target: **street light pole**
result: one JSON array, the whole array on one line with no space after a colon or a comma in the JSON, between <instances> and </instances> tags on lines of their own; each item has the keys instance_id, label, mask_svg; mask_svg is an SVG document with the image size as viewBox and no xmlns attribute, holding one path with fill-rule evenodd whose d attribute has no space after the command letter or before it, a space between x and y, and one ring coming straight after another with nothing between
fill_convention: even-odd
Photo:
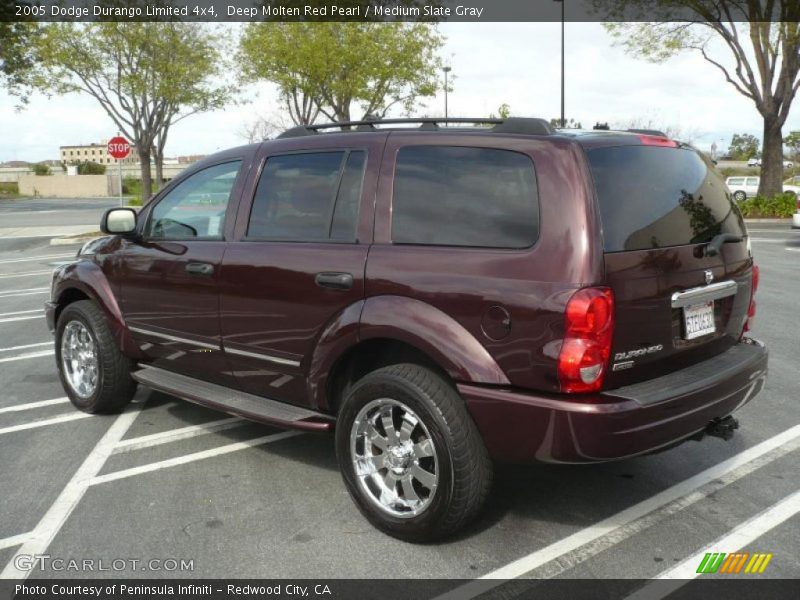
<instances>
[{"instance_id":1,"label":"street light pole","mask_svg":"<svg viewBox=\"0 0 800 600\"><path fill-rule=\"evenodd\" d=\"M445 84L444 86L445 100L445 119L449 118L448 117L448 74L452 69L448 66L443 67Z\"/></svg>"},{"instance_id":2,"label":"street light pole","mask_svg":"<svg viewBox=\"0 0 800 600\"><path fill-rule=\"evenodd\" d=\"M562 128L565 128L566 124L565 115L565 0L560 0L561 6L561 113L560 120Z\"/></svg>"}]
</instances>

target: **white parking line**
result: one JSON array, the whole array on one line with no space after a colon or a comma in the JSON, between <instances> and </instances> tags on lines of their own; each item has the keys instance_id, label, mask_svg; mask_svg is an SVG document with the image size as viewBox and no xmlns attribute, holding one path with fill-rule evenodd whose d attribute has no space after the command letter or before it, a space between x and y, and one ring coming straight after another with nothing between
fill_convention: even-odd
<instances>
[{"instance_id":1,"label":"white parking line","mask_svg":"<svg viewBox=\"0 0 800 600\"><path fill-rule=\"evenodd\" d=\"M0 352L6 352L44 346L52 346L54 342L50 341L49 342L37 343L5 348L0 348Z\"/></svg>"},{"instance_id":2,"label":"white parking line","mask_svg":"<svg viewBox=\"0 0 800 600\"><path fill-rule=\"evenodd\" d=\"M0 428L0 435L38 428L91 417L94 415L82 412L75 412L48 419L40 420L36 421L3 428Z\"/></svg>"},{"instance_id":3,"label":"white parking line","mask_svg":"<svg viewBox=\"0 0 800 600\"><path fill-rule=\"evenodd\" d=\"M41 315L35 315L15 317L6 318L0 319L0 323L6 323L22 321L29 320L40 319L45 316L40 314Z\"/></svg>"},{"instance_id":4,"label":"white parking line","mask_svg":"<svg viewBox=\"0 0 800 600\"><path fill-rule=\"evenodd\" d=\"M12 362L22 360L54 355L55 351L53 349L43 351L27 353L16 356L4 358L0 358L0 363Z\"/></svg>"},{"instance_id":5,"label":"white parking line","mask_svg":"<svg viewBox=\"0 0 800 600\"><path fill-rule=\"evenodd\" d=\"M0 279L13 278L27 277L34 276L43 275L47 274L48 275L52 274L52 268L47 270L43 270L28 272L16 273L0 274Z\"/></svg>"},{"instance_id":6,"label":"white parking line","mask_svg":"<svg viewBox=\"0 0 800 600\"><path fill-rule=\"evenodd\" d=\"M15 312L0 313L0 318L20 315L24 315L36 313L43 313L43 309L32 309L34 310L14 311Z\"/></svg>"},{"instance_id":7,"label":"white parking line","mask_svg":"<svg viewBox=\"0 0 800 600\"><path fill-rule=\"evenodd\" d=\"M741 524L725 536L718 539L681 563L657 576L657 580L673 580L666 584L660 581L653 582L641 588L633 594L627 597L628 600L650 600L654 598L662 598L670 594L698 576L697 570L700 558L707 552L725 551L727 553L735 552L750 544L768 532L800 512L800 491L796 491L762 512Z\"/></svg>"},{"instance_id":8,"label":"white parking line","mask_svg":"<svg viewBox=\"0 0 800 600\"><path fill-rule=\"evenodd\" d=\"M0 414L12 412L17 412L65 403L69 402L69 398L64 397L54 399L34 402L6 407L0 408Z\"/></svg>"},{"instance_id":9,"label":"white parking line","mask_svg":"<svg viewBox=\"0 0 800 600\"><path fill-rule=\"evenodd\" d=\"M159 470L225 454L297 436L303 433L299 431L288 431L257 438L251 440L234 443L203 451L193 453L136 467L96 476L88 484L95 485Z\"/></svg>"},{"instance_id":10,"label":"white parking line","mask_svg":"<svg viewBox=\"0 0 800 600\"><path fill-rule=\"evenodd\" d=\"M48 287L39 287L37 288L30 288L22 289L8 290L0 291L0 297L3 297L13 295L20 295L27 292L39 292L51 289Z\"/></svg>"},{"instance_id":11,"label":"white parking line","mask_svg":"<svg viewBox=\"0 0 800 600\"><path fill-rule=\"evenodd\" d=\"M2 539L0 539L0 549L8 548L20 545L28 541L31 536L31 532Z\"/></svg>"},{"instance_id":12,"label":"white parking line","mask_svg":"<svg viewBox=\"0 0 800 600\"><path fill-rule=\"evenodd\" d=\"M112 452L114 447L124 436L144 406L144 402L131 404L116 419L92 450L32 532L30 537L17 551L0 574L0 579L26 579L31 572L19 569L15 563L18 557L42 554L46 551L52 541L84 495L90 481L101 469Z\"/></svg>"},{"instance_id":13,"label":"white parking line","mask_svg":"<svg viewBox=\"0 0 800 600\"><path fill-rule=\"evenodd\" d=\"M4 259L0 260L0 264L6 264L24 262L30 262L40 260L49 260L65 258L74 258L76 254L72 253L71 254L51 255L46 255L23 258L8 259Z\"/></svg>"},{"instance_id":14,"label":"white parking line","mask_svg":"<svg viewBox=\"0 0 800 600\"><path fill-rule=\"evenodd\" d=\"M566 554L613 533L625 526L693 492L707 484L726 475L732 471L800 437L800 424L789 429L685 480L651 497L590 526L493 571L472 582L468 583L438 597L437 600L451 600L472 598L488 591L501 584L506 580L519 577Z\"/></svg>"},{"instance_id":15,"label":"white parking line","mask_svg":"<svg viewBox=\"0 0 800 600\"><path fill-rule=\"evenodd\" d=\"M609 534L581 547L575 551L561 556L526 575L538 578L553 578L567 571L590 558L655 525L686 508L704 499L774 461L800 448L800 436L763 455L718 478L694 492L682 497L647 515L617 529Z\"/></svg>"},{"instance_id":16,"label":"white parking line","mask_svg":"<svg viewBox=\"0 0 800 600\"><path fill-rule=\"evenodd\" d=\"M190 426L124 440L120 441L114 449L113 454L121 453L164 444L224 430L239 426L248 422L238 417L232 417L198 425Z\"/></svg>"}]
</instances>

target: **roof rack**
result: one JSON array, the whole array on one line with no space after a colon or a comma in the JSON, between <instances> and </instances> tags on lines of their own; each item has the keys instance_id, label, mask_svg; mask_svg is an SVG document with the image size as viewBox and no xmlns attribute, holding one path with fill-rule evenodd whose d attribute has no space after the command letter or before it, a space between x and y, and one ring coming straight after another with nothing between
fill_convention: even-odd
<instances>
[{"instance_id":1,"label":"roof rack","mask_svg":"<svg viewBox=\"0 0 800 600\"><path fill-rule=\"evenodd\" d=\"M485 131L492 133L538 135L550 135L555 133L549 122L540 118L529 118L511 117L506 119L490 118L406 118L372 119L296 126L281 133L277 138L291 138L318 134L321 130L339 128L343 132L357 132L385 130L386 128L379 129L374 125L396 125L419 124L418 130L435 131L440 129L439 124L470 124L477 125L482 124L495 125Z\"/></svg>"}]
</instances>

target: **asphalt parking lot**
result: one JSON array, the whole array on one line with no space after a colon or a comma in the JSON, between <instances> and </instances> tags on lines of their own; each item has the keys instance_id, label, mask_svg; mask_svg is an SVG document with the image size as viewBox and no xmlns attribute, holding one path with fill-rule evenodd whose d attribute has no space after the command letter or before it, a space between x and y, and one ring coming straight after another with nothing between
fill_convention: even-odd
<instances>
[{"instance_id":1,"label":"asphalt parking lot","mask_svg":"<svg viewBox=\"0 0 800 600\"><path fill-rule=\"evenodd\" d=\"M89 416L72 409L58 381L51 342L42 313L53 264L72 258L78 246L49 246L49 238L19 235L21 228L94 227L107 201L89 201L75 209L73 201L38 201L36 205L0 202L0 504L0 577L32 577L351 578L648 578L681 574L691 577L705 552L772 552L770 565L760 577L800 579L800 501L797 465L800 458L800 399L798 395L800 233L780 224L756 223L749 226L761 277L755 335L770 347L770 375L764 392L737 414L742 426L729 443L712 437L648 457L595 466L498 466L495 486L482 517L458 537L436 545L410 545L380 534L363 519L347 495L336 466L332 437L287 432L235 419L141 388L134 403L121 416ZM66 572L42 565L21 569L20 556L43 554L62 559L128 560L123 570ZM459 597L467 597L495 584L458 590ZM191 562L191 568L172 570L170 561ZM149 570L145 564L154 559L167 563Z\"/></svg>"}]
</instances>

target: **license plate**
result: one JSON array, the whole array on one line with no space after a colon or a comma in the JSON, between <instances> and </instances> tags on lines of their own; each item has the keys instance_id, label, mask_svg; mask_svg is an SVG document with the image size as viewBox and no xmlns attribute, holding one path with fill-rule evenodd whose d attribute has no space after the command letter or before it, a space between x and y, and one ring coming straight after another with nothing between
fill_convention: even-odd
<instances>
[{"instance_id":1,"label":"license plate","mask_svg":"<svg viewBox=\"0 0 800 600\"><path fill-rule=\"evenodd\" d=\"M715 332L714 307L713 300L706 303L693 305L684 307L683 311L685 328L685 339L689 340L713 333Z\"/></svg>"}]
</instances>

